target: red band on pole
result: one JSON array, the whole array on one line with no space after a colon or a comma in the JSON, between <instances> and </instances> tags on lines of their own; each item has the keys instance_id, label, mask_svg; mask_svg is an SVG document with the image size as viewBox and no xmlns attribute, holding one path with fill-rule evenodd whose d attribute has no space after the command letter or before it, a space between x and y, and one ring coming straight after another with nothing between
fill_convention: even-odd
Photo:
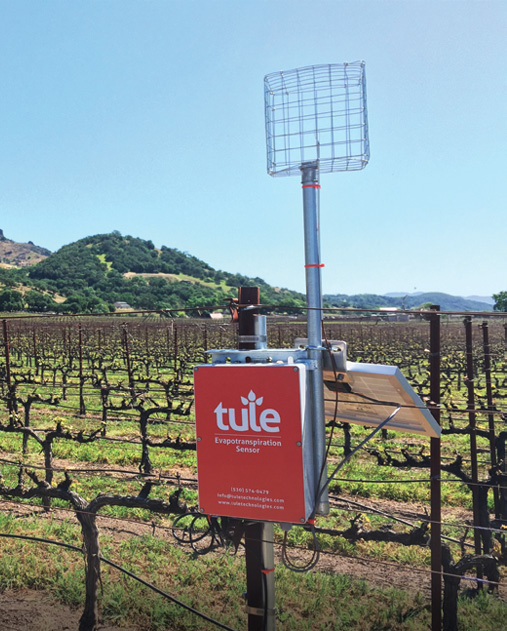
<instances>
[{"instance_id":1,"label":"red band on pole","mask_svg":"<svg viewBox=\"0 0 507 631\"><path fill-rule=\"evenodd\" d=\"M261 572L266 575L267 575L275 571L273 567L272 569L262 569Z\"/></svg>"},{"instance_id":2,"label":"red band on pole","mask_svg":"<svg viewBox=\"0 0 507 631\"><path fill-rule=\"evenodd\" d=\"M307 268L321 268L325 267L325 264L321 263L322 264L308 264L303 267Z\"/></svg>"},{"instance_id":3,"label":"red band on pole","mask_svg":"<svg viewBox=\"0 0 507 631\"><path fill-rule=\"evenodd\" d=\"M319 189L322 187L318 184L306 184L301 186L303 187L301 188L314 188Z\"/></svg>"}]
</instances>

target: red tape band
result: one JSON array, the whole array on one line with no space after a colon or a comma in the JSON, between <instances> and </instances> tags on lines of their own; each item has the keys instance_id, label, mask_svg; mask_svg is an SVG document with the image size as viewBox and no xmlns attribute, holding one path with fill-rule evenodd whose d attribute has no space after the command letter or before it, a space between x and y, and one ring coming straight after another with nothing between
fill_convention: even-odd
<instances>
[{"instance_id":1,"label":"red tape band","mask_svg":"<svg viewBox=\"0 0 507 631\"><path fill-rule=\"evenodd\" d=\"M273 567L272 569L262 569L261 572L266 575L267 575L275 571Z\"/></svg>"},{"instance_id":2,"label":"red tape band","mask_svg":"<svg viewBox=\"0 0 507 631\"><path fill-rule=\"evenodd\" d=\"M303 267L307 268L321 268L325 267L325 264L321 263L322 264L308 264Z\"/></svg>"},{"instance_id":3,"label":"red tape band","mask_svg":"<svg viewBox=\"0 0 507 631\"><path fill-rule=\"evenodd\" d=\"M319 189L322 187L318 184L308 184L306 185L302 185L302 188L314 188Z\"/></svg>"}]
</instances>

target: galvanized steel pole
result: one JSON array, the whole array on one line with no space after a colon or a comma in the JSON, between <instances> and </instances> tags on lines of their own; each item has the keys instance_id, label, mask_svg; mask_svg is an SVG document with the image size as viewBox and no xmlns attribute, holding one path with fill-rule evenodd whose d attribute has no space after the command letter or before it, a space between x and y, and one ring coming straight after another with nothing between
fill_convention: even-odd
<instances>
[{"instance_id":1,"label":"galvanized steel pole","mask_svg":"<svg viewBox=\"0 0 507 631\"><path fill-rule=\"evenodd\" d=\"M326 448L323 377L322 368L322 299L320 246L319 177L318 162L306 163L301 166L304 216L305 265L306 277L308 358L314 361L315 368L310 371L310 378L314 458L314 471L316 486L316 495L319 499L315 508L316 514L329 514L329 503L326 482L327 475L326 466Z\"/></svg>"},{"instance_id":2,"label":"galvanized steel pole","mask_svg":"<svg viewBox=\"0 0 507 631\"><path fill-rule=\"evenodd\" d=\"M432 616L431 631L441 631L442 625L442 554L441 547L442 543L441 534L441 442L440 438L430 437L430 458L431 528L431 612ZM429 316L430 324L430 395L432 407L431 413L436 421L440 424L440 411L441 349L440 326L440 315L436 313ZM436 312L440 311L440 306L434 304L429 308Z\"/></svg>"}]
</instances>

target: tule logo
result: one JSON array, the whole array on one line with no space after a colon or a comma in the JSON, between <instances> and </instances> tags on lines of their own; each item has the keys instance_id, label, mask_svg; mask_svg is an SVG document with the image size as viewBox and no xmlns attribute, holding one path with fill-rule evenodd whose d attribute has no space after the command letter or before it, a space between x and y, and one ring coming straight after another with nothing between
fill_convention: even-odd
<instances>
[{"instance_id":1,"label":"tule logo","mask_svg":"<svg viewBox=\"0 0 507 631\"><path fill-rule=\"evenodd\" d=\"M257 418L257 408L261 406L263 402L263 397L257 397L255 393L251 390L247 397L240 396L243 406L237 416L235 408L225 408L221 401L214 411L217 426L220 430L227 431L231 430L239 432L245 432L249 430L256 432L264 431L270 433L278 433L280 430L280 415L275 409L266 409L262 410Z\"/></svg>"}]
</instances>

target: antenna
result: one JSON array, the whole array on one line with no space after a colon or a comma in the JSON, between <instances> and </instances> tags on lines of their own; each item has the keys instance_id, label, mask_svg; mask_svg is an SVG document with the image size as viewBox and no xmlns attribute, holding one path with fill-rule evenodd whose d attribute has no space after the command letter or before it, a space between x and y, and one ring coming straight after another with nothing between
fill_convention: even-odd
<instances>
[{"instance_id":1,"label":"antenna","mask_svg":"<svg viewBox=\"0 0 507 631\"><path fill-rule=\"evenodd\" d=\"M319 173L360 170L368 164L369 156L364 61L350 63L309 66L288 71L269 74L264 79L267 157L267 173L273 177L301 175L303 193L307 316L308 358L315 364L310 377L314 455L314 472L319 500L317 512L323 514L329 513L325 469L325 454L326 450L324 392L322 362L322 303L320 250Z\"/></svg>"}]
</instances>

